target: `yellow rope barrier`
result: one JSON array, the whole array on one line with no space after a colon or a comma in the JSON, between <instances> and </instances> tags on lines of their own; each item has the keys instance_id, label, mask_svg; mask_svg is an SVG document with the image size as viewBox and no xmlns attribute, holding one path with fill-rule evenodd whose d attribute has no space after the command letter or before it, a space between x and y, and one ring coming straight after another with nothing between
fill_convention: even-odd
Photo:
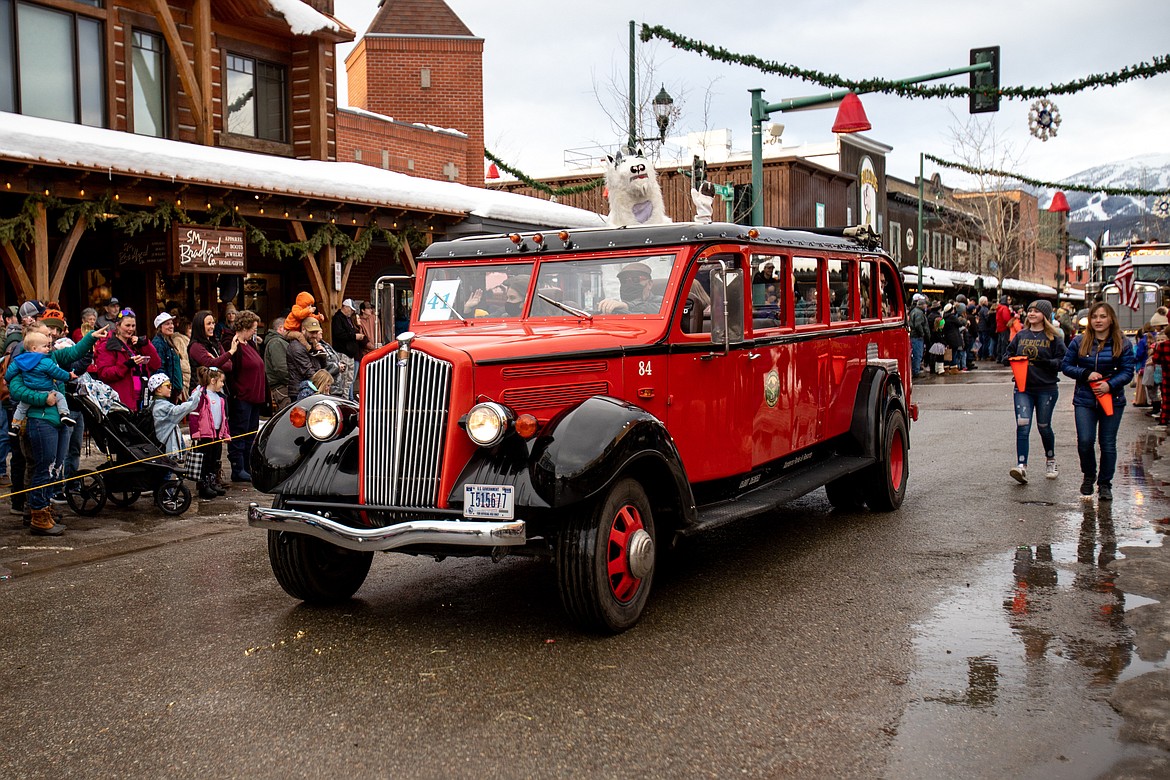
<instances>
[{"instance_id":1,"label":"yellow rope barrier","mask_svg":"<svg viewBox=\"0 0 1170 780\"><path fill-rule=\"evenodd\" d=\"M162 457L170 457L182 453L191 451L214 444L221 444L231 440L229 439L208 440L204 443L162 454L139 459L135 461L116 465L88 472L85 476L104 473L146 462L154 461ZM0 500L6 499L36 490L63 484L80 478L78 474L74 474L73 476L49 483L27 488L23 490L1 495ZM254 435L260 431L260 428L248 433L240 434L236 438L243 438Z\"/></svg>"}]
</instances>

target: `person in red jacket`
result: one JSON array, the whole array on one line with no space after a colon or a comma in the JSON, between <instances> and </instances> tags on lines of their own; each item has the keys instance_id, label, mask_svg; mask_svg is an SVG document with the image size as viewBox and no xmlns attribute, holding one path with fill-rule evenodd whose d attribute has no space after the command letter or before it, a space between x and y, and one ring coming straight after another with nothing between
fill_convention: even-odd
<instances>
[{"instance_id":1,"label":"person in red jacket","mask_svg":"<svg viewBox=\"0 0 1170 780\"><path fill-rule=\"evenodd\" d=\"M251 482L247 460L254 432L258 429L260 412L267 400L267 385L264 361L256 342L256 333L260 319L254 312L245 310L238 313L233 324L234 334L222 344L226 352L234 354L228 374L229 390L229 409L228 416L231 438L228 451L232 482Z\"/></svg>"},{"instance_id":2,"label":"person in red jacket","mask_svg":"<svg viewBox=\"0 0 1170 780\"><path fill-rule=\"evenodd\" d=\"M1010 341L1009 324L1014 315L1010 305L1010 298L1005 295L1000 298L995 314L996 352L992 356L1000 362L1006 354L1007 348Z\"/></svg>"},{"instance_id":3,"label":"person in red jacket","mask_svg":"<svg viewBox=\"0 0 1170 780\"><path fill-rule=\"evenodd\" d=\"M136 334L136 314L129 308L120 310L113 334L100 342L94 351L94 362L89 371L116 392L123 405L135 412L143 406L148 378L161 367L161 359L149 340Z\"/></svg>"}]
</instances>

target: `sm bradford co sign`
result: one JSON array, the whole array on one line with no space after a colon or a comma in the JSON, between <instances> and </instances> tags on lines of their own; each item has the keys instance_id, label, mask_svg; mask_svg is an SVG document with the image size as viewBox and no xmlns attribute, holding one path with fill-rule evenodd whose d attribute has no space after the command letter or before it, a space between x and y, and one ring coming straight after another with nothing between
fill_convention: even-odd
<instances>
[{"instance_id":1,"label":"sm bradford co sign","mask_svg":"<svg viewBox=\"0 0 1170 780\"><path fill-rule=\"evenodd\" d=\"M243 228L210 228L192 225L176 225L173 229L173 238L175 270L181 273L245 273L245 240Z\"/></svg>"}]
</instances>

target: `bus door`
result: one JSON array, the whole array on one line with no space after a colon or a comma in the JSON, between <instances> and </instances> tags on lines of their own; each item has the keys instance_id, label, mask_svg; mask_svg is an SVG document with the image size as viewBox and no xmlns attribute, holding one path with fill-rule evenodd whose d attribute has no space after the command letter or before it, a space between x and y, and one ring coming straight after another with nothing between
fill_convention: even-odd
<instances>
[{"instance_id":1,"label":"bus door","mask_svg":"<svg viewBox=\"0 0 1170 780\"><path fill-rule=\"evenodd\" d=\"M752 432L752 462L754 467L778 459L791 452L795 393L794 389L795 371L793 360L795 345L783 338L793 332L792 317L793 305L790 260L787 256L757 253L752 255L750 338L752 345L746 367L744 412L751 416L747 422Z\"/></svg>"},{"instance_id":2,"label":"bus door","mask_svg":"<svg viewBox=\"0 0 1170 780\"><path fill-rule=\"evenodd\" d=\"M684 279L671 328L670 399L667 414L667 426L686 464L691 482L703 482L749 471L751 467L751 436L742 427L741 413L744 364L749 358L744 338L745 313L746 263L740 248L714 247L693 262Z\"/></svg>"},{"instance_id":3,"label":"bus door","mask_svg":"<svg viewBox=\"0 0 1170 780\"><path fill-rule=\"evenodd\" d=\"M831 341L829 331L830 313L826 280L826 262L824 258L809 256L792 257L792 286L794 323L791 362L793 367L791 449L796 451L821 441L831 375Z\"/></svg>"}]
</instances>

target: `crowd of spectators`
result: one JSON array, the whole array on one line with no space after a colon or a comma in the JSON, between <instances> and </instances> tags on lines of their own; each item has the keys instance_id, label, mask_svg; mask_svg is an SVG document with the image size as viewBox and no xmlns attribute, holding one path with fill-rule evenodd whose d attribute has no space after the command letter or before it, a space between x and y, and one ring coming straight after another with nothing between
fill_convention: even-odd
<instances>
[{"instance_id":1,"label":"crowd of spectators","mask_svg":"<svg viewBox=\"0 0 1170 780\"><path fill-rule=\"evenodd\" d=\"M322 314L309 293L300 293L285 314L269 323L262 340L258 335L262 321L255 313L226 303L220 317L208 309L190 315L176 309L157 314L149 333L134 311L113 297L79 311L72 331L58 304L33 301L4 308L3 348L0 352L0 397L5 413L0 416L0 489L11 496L12 513L21 515L33 535L55 535L63 532L58 506L64 502L63 485L78 470L85 437L85 419L76 400L79 385L98 383L129 412L148 410L156 423L156 434L169 453L191 441L209 445L200 474L191 474L203 499L225 494L229 482L221 477L218 451L225 442L231 482L249 483L248 452L262 417L281 411L295 399L318 393L354 397L356 367L362 356L381 345L372 304L346 299L330 319L332 344L324 339Z\"/></svg>"}]
</instances>

